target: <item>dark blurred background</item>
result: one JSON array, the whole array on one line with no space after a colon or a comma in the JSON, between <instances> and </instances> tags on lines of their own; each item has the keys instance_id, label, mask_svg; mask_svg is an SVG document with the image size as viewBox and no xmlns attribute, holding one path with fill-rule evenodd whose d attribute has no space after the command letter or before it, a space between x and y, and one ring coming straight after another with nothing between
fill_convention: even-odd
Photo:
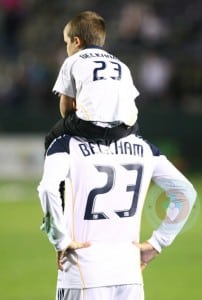
<instances>
[{"instance_id":1,"label":"dark blurred background","mask_svg":"<svg viewBox=\"0 0 202 300\"><path fill-rule=\"evenodd\" d=\"M60 67L66 55L62 32L65 25L71 17L83 10L94 10L101 14L106 20L108 33L106 43L106 49L124 61L130 68L136 85L140 92L136 102L139 109L139 122L141 135L158 146L183 170L201 170L202 164L202 25L202 0L184 0L180 1L172 0L111 1L107 0L79 0L69 1L60 0L56 1L48 0L0 0L0 131L0 135L19 134L45 134L59 118L58 98L51 91Z\"/></svg>"}]
</instances>

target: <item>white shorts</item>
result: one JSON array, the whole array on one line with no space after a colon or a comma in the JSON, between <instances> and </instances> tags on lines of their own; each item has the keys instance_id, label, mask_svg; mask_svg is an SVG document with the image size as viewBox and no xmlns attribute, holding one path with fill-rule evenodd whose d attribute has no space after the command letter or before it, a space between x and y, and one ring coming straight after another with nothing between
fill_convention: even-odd
<instances>
[{"instance_id":1,"label":"white shorts","mask_svg":"<svg viewBox=\"0 0 202 300\"><path fill-rule=\"evenodd\" d=\"M143 286L141 285L119 285L115 286L101 287L96 288L76 289L67 289L59 288L57 289L56 300L144 300L144 293Z\"/></svg>"}]
</instances>

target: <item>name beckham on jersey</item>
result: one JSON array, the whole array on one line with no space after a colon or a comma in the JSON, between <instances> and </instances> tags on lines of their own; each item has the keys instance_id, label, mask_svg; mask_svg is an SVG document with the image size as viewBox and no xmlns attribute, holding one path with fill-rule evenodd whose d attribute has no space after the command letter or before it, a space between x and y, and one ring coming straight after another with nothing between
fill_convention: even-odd
<instances>
[{"instance_id":1,"label":"name beckham on jersey","mask_svg":"<svg viewBox=\"0 0 202 300\"><path fill-rule=\"evenodd\" d=\"M97 57L102 58L107 58L116 60L120 60L118 58L113 55L106 53L86 53L78 56L80 56L80 57L84 59L89 58L99 58Z\"/></svg>"},{"instance_id":2,"label":"name beckham on jersey","mask_svg":"<svg viewBox=\"0 0 202 300\"><path fill-rule=\"evenodd\" d=\"M79 143L79 147L83 155L86 156L92 155L100 153L109 154L120 154L133 155L143 157L143 146L139 144L134 144L132 143L119 141L115 142L108 142L99 141L95 142L91 142Z\"/></svg>"}]
</instances>

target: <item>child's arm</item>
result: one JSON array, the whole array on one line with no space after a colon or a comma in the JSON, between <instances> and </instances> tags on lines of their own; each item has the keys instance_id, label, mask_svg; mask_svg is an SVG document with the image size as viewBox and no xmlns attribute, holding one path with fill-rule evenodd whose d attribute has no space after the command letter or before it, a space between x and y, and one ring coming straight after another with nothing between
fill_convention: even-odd
<instances>
[{"instance_id":1,"label":"child's arm","mask_svg":"<svg viewBox=\"0 0 202 300\"><path fill-rule=\"evenodd\" d=\"M75 111L76 111L76 103L75 98L70 97L63 94L60 95L60 100L59 107L61 115L63 118L67 116L70 112Z\"/></svg>"}]
</instances>

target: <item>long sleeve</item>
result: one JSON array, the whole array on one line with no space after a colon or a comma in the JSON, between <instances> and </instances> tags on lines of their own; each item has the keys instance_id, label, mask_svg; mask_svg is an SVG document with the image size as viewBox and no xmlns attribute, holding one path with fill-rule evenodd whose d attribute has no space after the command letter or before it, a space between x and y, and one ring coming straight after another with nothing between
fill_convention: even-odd
<instances>
[{"instance_id":1,"label":"long sleeve","mask_svg":"<svg viewBox=\"0 0 202 300\"><path fill-rule=\"evenodd\" d=\"M169 246L173 241L181 230L188 219L196 199L196 192L194 188L190 182L172 164L167 160L165 156L158 156L157 159L157 165L153 177L154 182L161 188L166 192L166 194L169 199L169 205L167 209L165 218L157 229L153 233L150 239L148 240L151 245L159 252L165 247Z\"/></svg>"},{"instance_id":2,"label":"long sleeve","mask_svg":"<svg viewBox=\"0 0 202 300\"><path fill-rule=\"evenodd\" d=\"M54 153L53 155L47 156L45 160L43 176L41 181L38 187L38 191L42 209L44 214L44 223L42 227L45 231L50 241L53 245L57 251L63 250L68 246L71 241L71 237L68 235L62 207L62 201L60 196L59 187L61 181L65 180L68 172L69 159L67 153Z\"/></svg>"}]
</instances>

